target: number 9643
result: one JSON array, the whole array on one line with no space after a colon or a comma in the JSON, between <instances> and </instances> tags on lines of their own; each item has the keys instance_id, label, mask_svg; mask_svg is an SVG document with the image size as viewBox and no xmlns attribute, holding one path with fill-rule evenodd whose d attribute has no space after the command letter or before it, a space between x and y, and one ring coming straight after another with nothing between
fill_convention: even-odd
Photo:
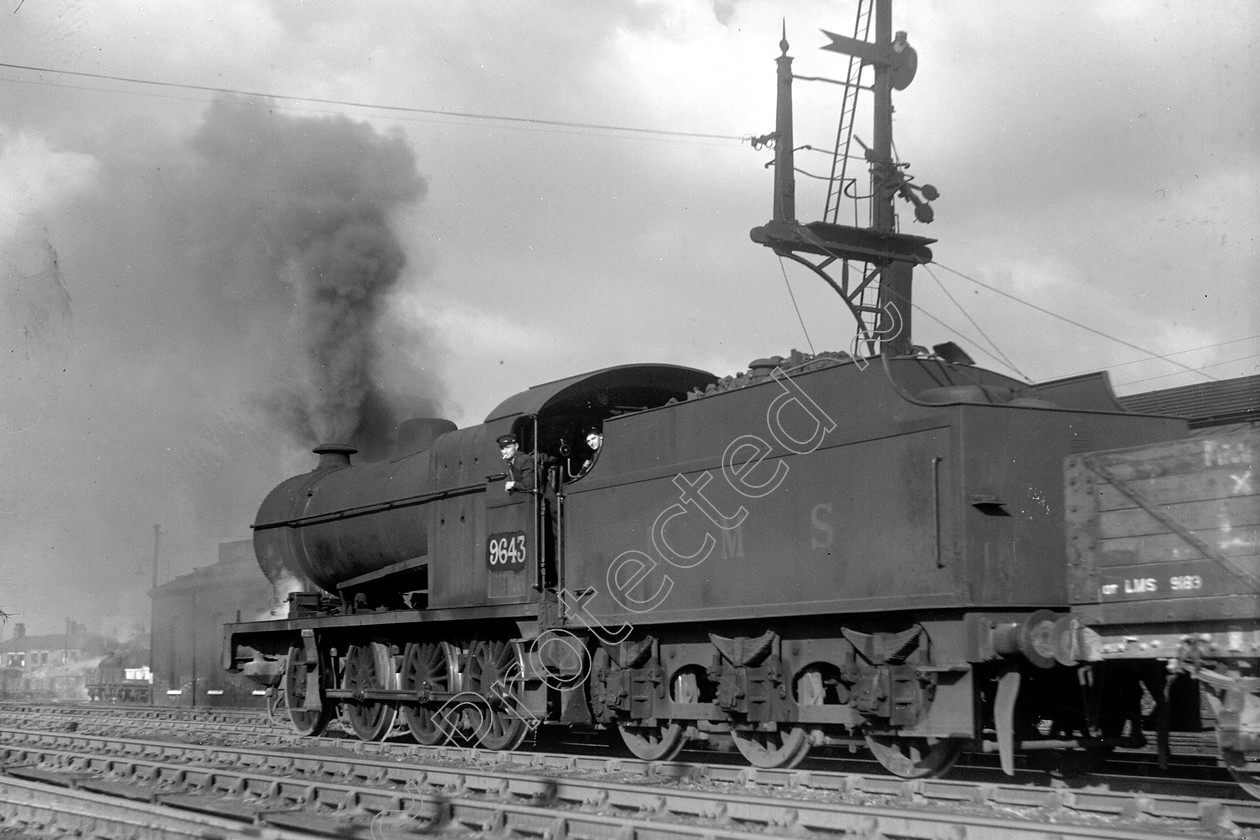
<instances>
[{"instance_id":1,"label":"number 9643","mask_svg":"<svg viewBox=\"0 0 1260 840\"><path fill-rule=\"evenodd\" d=\"M495 534L490 536L487 542L487 565L493 571L518 570L524 567L526 562L526 535L520 531L506 534Z\"/></svg>"}]
</instances>

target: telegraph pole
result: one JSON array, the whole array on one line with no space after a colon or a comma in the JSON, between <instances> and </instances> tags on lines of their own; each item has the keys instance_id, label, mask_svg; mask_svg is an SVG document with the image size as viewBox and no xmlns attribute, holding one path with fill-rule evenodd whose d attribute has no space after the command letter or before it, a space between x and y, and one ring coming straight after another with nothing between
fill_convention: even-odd
<instances>
[{"instance_id":1,"label":"telegraph pole","mask_svg":"<svg viewBox=\"0 0 1260 840\"><path fill-rule=\"evenodd\" d=\"M153 525L153 558L152 581L152 589L156 589L158 585L158 571L160 552L160 524Z\"/></svg>"},{"instance_id":2,"label":"telegraph pole","mask_svg":"<svg viewBox=\"0 0 1260 840\"><path fill-rule=\"evenodd\" d=\"M154 524L153 532L152 583L150 593L151 604L150 629L149 673L150 695L150 705L155 705L155 649L156 635L155 631L156 605L156 598L155 593L158 586L158 569L160 553L160 524Z\"/></svg>"}]
</instances>

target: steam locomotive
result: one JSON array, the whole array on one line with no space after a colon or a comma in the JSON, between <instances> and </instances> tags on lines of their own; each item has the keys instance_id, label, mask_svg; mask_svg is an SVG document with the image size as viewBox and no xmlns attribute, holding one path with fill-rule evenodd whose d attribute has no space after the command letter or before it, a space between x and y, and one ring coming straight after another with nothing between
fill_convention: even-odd
<instances>
[{"instance_id":1,"label":"steam locomotive","mask_svg":"<svg viewBox=\"0 0 1260 840\"><path fill-rule=\"evenodd\" d=\"M359 739L384 739L400 716L416 741L512 750L544 724L614 729L632 754L648 760L670 760L689 742L728 742L758 767L793 767L815 747L864 745L886 769L904 778L943 775L965 749L995 752L1008 773L1022 756L1070 774L1153 732L1166 753L1169 732L1201 730L1200 693L1209 701L1223 761L1250 792L1260 797L1260 555L1256 551L1260 512L1250 480L1257 435L1253 428L1194 439L1183 420L1125 412L1101 372L1031 385L979 367L959 353L919 349L892 323L897 307L909 318L910 269L931 259L927 239L896 232L892 202L901 196L926 223L936 189L914 186L891 155L891 91L909 84L915 57L879 2L877 48L832 34L833 47L874 63L877 124L871 149L873 229L795 221L789 59L782 40L776 134L775 218L751 238L809 267L839 291L859 322L876 312L880 353L839 352L760 359L732 378L663 363L622 365L539 385L506 399L479 425L461 429L441 419L409 420L388 460L352 466L353 447L329 442L314 470L283 482L264 500L253 528L258 561L271 578L302 581L285 618L227 625L224 667L279 681L295 730L316 735L340 712ZM495 441L514 434L539 480L510 488ZM583 432L600 428L603 445L587 450ZM870 267L849 286L850 262ZM832 262L845 266L839 281L825 274ZM879 306L862 302L878 284Z\"/></svg>"},{"instance_id":2,"label":"steam locomotive","mask_svg":"<svg viewBox=\"0 0 1260 840\"><path fill-rule=\"evenodd\" d=\"M1183 552L1165 539L1160 559L1139 558L1141 506L1111 499L1092 512L1077 489L1144 478L1107 449L1197 445L1181 420L1125 413L1102 373L1031 385L970 365L924 356L867 360L838 353L759 360L733 379L669 365L625 365L541 385L511 397L471 429L432 419L405 423L393 458L352 466L350 446L322 445L315 470L283 482L263 501L255 525L255 549L264 569L286 568L315 586L291 596L288 618L226 626L226 667L277 671L295 729L319 734L339 708L360 739L383 739L399 714L423 745L454 741L512 750L542 723L615 728L633 755L669 760L690 740L727 739L757 767L792 767L815 746L864 743L890 772L909 777L943 774L964 748L996 751L1010 771L1016 754L1039 750L1063 766L1142 739L1143 728L1199 727L1198 692L1186 672L1165 684L1187 632L1234 635L1245 650L1195 649L1194 673L1210 672L1237 711L1227 750L1245 783L1256 734L1254 685L1234 678L1257 661L1259 598L1241 593L1236 575L1187 568ZM494 440L514 433L542 476L536 492L508 491ZM1251 430L1217 445L1228 473L1249 469L1256 435ZM1232 496L1240 525L1256 526L1254 495ZM1112 515L1128 517L1125 547L1105 546ZM1254 546L1230 551L1229 565L1257 568ZM579 438L590 425L603 429L603 447L588 453ZM1220 481L1198 476L1204 499L1229 497ZM1163 649L1136 641L1139 624L1165 640ZM1142 698L1158 701L1159 714L1143 714Z\"/></svg>"},{"instance_id":3,"label":"steam locomotive","mask_svg":"<svg viewBox=\"0 0 1260 840\"><path fill-rule=\"evenodd\" d=\"M152 685L148 677L148 669L144 654L133 651L116 651L102 658L94 674L95 680L87 683L85 687L89 700L94 702L151 704Z\"/></svg>"}]
</instances>

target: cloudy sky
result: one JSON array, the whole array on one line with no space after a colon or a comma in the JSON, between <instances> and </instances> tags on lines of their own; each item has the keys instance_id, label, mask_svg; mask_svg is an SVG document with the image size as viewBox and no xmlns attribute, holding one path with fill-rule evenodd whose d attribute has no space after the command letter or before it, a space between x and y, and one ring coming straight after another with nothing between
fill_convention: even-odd
<instances>
[{"instance_id":1,"label":"cloudy sky","mask_svg":"<svg viewBox=\"0 0 1260 840\"><path fill-rule=\"evenodd\" d=\"M774 63L784 17L798 75L841 77L846 66L818 30L852 32L855 2L708 0L289 3L0 0L0 571L0 606L35 632L56 632L69 617L115 632L145 622L154 525L159 524L163 579L214 562L219 541L245 538L258 500L281 478L310 466L312 444L350 436L370 450L399 417L437 414L470 426L512 392L575 372L634 361L667 361L730 374L760 355L847 347L854 327L843 306L813 277L748 240L771 209L770 153L741 139L774 129ZM938 239L932 270L916 272L916 344L956 340L982 363L1034 381L1105 368L1121 394L1256 373L1260 344L1255 291L1260 212L1256 118L1258 8L1252 2L986 2L901 0L893 18L920 56L916 81L896 98L895 148L914 178L941 191L930 227L902 211L902 229ZM840 106L836 86L796 83L797 143L831 148ZM822 188L802 177L796 205L803 222L822 217ZM824 154L802 152L797 165L816 174L830 168ZM870 142L869 116L861 114L856 135Z\"/></svg>"}]
</instances>

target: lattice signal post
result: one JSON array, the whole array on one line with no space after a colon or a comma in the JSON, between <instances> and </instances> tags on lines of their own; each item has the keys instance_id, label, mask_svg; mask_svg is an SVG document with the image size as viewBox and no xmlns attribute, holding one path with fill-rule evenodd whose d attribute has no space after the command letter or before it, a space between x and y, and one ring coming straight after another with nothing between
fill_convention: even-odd
<instances>
[{"instance_id":1,"label":"lattice signal post","mask_svg":"<svg viewBox=\"0 0 1260 840\"><path fill-rule=\"evenodd\" d=\"M874 42L825 32L833 41L822 49L849 55L852 60L874 68L872 145L864 147L871 174L871 225L865 228L838 224L828 221L800 222L796 216L791 62L785 33L780 43L781 55L776 59L778 80L775 134L759 139L773 144L775 173L772 221L749 232L753 240L811 269L841 295L858 323L853 349L866 342L869 354L879 346L882 352L897 356L911 353L911 285L913 266L932 261L929 245L936 240L898 232L895 201L898 196L914 205L917 221L930 223L933 213L929 202L938 196L931 185L916 186L893 156L891 92L907 88L917 69L917 57L904 32L892 33L890 0L874 0L876 37ZM862 67L843 83L855 97ZM870 15L862 7L872 0L861 0L855 34L861 34L861 22ZM842 264L838 281L827 271L837 260ZM851 276L850 262L860 266L860 276ZM838 138L836 155L844 154L843 146ZM853 128L842 124L840 134Z\"/></svg>"}]
</instances>

